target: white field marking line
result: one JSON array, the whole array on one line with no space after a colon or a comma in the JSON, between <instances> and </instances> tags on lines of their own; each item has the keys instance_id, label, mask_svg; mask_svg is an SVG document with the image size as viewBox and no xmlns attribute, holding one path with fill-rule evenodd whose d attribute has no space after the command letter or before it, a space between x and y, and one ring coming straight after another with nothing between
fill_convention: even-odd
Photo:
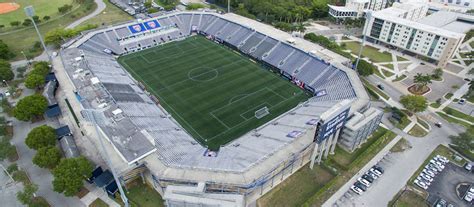
<instances>
[{"instance_id":1,"label":"white field marking line","mask_svg":"<svg viewBox=\"0 0 474 207\"><path fill-rule=\"evenodd\" d=\"M302 91L300 91L300 92L291 97L276 104L269 108L269 110L283 103L285 103L290 100L291 100L302 93L304 92ZM224 131L216 135L215 136L208 139L206 140L211 141L219 136L224 133L225 133L231 129ZM249 119L246 121L242 122L238 124L233 127L234 128L238 127L243 124L250 120L254 119L252 118L253 119Z\"/></svg>"},{"instance_id":2,"label":"white field marking line","mask_svg":"<svg viewBox=\"0 0 474 207\"><path fill-rule=\"evenodd\" d=\"M232 102L218 108L211 111L210 113L215 113L215 112L220 110L233 104L234 103L236 103L234 102L236 101ZM240 100L241 100L255 94L260 92L261 91L266 90L266 88L262 88L258 90L248 94L248 95L243 98L239 99Z\"/></svg>"},{"instance_id":3,"label":"white field marking line","mask_svg":"<svg viewBox=\"0 0 474 207\"><path fill-rule=\"evenodd\" d=\"M262 108L266 107L266 105L270 105L271 106L268 102L263 102L258 105L250 109L245 111L246 112L241 113L240 116L246 120L246 121L250 119L252 118L247 119L242 115L252 110L255 112L256 111ZM258 106L259 108L256 110L255 110ZM260 106L264 105L263 106L263 107Z\"/></svg>"},{"instance_id":4,"label":"white field marking line","mask_svg":"<svg viewBox=\"0 0 474 207\"><path fill-rule=\"evenodd\" d=\"M171 87L172 88L177 85L188 81L195 81L191 79L189 79L189 77L187 77L187 78L182 80L169 85L167 85L163 88L157 91L165 90L163 89L168 89L168 91ZM238 61L229 63L225 65L221 65L220 67L216 68L213 69L216 70L218 74L219 73L219 69L235 64L240 62L241 60ZM197 67L190 70L191 71L193 70L196 69L201 67ZM201 81L204 82L209 82L207 81Z\"/></svg>"},{"instance_id":5,"label":"white field marking line","mask_svg":"<svg viewBox=\"0 0 474 207\"><path fill-rule=\"evenodd\" d=\"M191 125L184 119L180 116L172 106L167 103L166 103L165 99L164 99L151 87L149 87L147 83L143 81L143 79L139 75L134 72L136 71L131 70L136 76L142 80L143 84L145 84L154 94L160 98L160 102L164 102L167 106L168 105L171 110L173 110L176 115L185 123L198 135L201 140L202 141L206 142L206 141Z\"/></svg>"},{"instance_id":6,"label":"white field marking line","mask_svg":"<svg viewBox=\"0 0 474 207\"><path fill-rule=\"evenodd\" d=\"M239 101L239 100L244 98L248 96L250 94L244 93L242 94L240 94L232 97L228 102L228 104L230 104L234 102ZM239 98L234 100L234 98L235 98L237 97Z\"/></svg>"},{"instance_id":7,"label":"white field marking line","mask_svg":"<svg viewBox=\"0 0 474 207\"><path fill-rule=\"evenodd\" d=\"M213 80L218 77L219 73L218 70L214 69L215 68L205 67L199 67L194 69L203 68L205 68L212 69L208 71L195 76L190 77L190 73L192 70L189 71L187 75L188 75L188 79L190 79L194 81L201 82L208 82ZM214 72L216 73L215 76L210 79L205 80L201 80L195 79L206 74L211 73L209 72Z\"/></svg>"},{"instance_id":8,"label":"white field marking line","mask_svg":"<svg viewBox=\"0 0 474 207\"><path fill-rule=\"evenodd\" d=\"M227 124L226 124L214 115L215 114L209 113L210 115L225 127L226 127L228 131L230 128L231 127L227 126Z\"/></svg>"}]
</instances>

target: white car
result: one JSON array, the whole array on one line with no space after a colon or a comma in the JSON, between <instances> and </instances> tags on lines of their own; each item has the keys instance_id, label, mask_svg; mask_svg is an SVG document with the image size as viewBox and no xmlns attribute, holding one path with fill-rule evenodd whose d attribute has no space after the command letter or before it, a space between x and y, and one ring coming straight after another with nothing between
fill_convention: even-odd
<instances>
[{"instance_id":1,"label":"white car","mask_svg":"<svg viewBox=\"0 0 474 207\"><path fill-rule=\"evenodd\" d=\"M431 159L430 162L431 163L433 164L441 167L442 165L444 168L444 164L440 162L435 160L436 159Z\"/></svg>"},{"instance_id":2,"label":"white car","mask_svg":"<svg viewBox=\"0 0 474 207\"><path fill-rule=\"evenodd\" d=\"M373 168L372 167L369 171L375 174L380 177L382 174L378 171Z\"/></svg>"},{"instance_id":3,"label":"white car","mask_svg":"<svg viewBox=\"0 0 474 207\"><path fill-rule=\"evenodd\" d=\"M474 187L471 187L469 190L469 192L474 193Z\"/></svg>"},{"instance_id":4,"label":"white car","mask_svg":"<svg viewBox=\"0 0 474 207\"><path fill-rule=\"evenodd\" d=\"M433 172L427 169L423 169L423 171L422 172L430 176L430 177L434 177L435 175Z\"/></svg>"},{"instance_id":5,"label":"white car","mask_svg":"<svg viewBox=\"0 0 474 207\"><path fill-rule=\"evenodd\" d=\"M424 182L417 180L415 180L414 183L421 188L426 190L428 187Z\"/></svg>"},{"instance_id":6,"label":"white car","mask_svg":"<svg viewBox=\"0 0 474 207\"><path fill-rule=\"evenodd\" d=\"M473 167L474 166L470 163L467 163L464 167L466 170L471 171Z\"/></svg>"},{"instance_id":7,"label":"white car","mask_svg":"<svg viewBox=\"0 0 474 207\"><path fill-rule=\"evenodd\" d=\"M366 172L366 174L370 176L374 179L374 180L379 178L380 177L376 174L370 171Z\"/></svg>"},{"instance_id":8,"label":"white car","mask_svg":"<svg viewBox=\"0 0 474 207\"><path fill-rule=\"evenodd\" d=\"M367 187L370 187L370 182L369 182L366 180L360 177L360 178L357 179L358 181Z\"/></svg>"},{"instance_id":9,"label":"white car","mask_svg":"<svg viewBox=\"0 0 474 207\"><path fill-rule=\"evenodd\" d=\"M445 157L440 155L436 155L435 158L445 163L448 163L450 161Z\"/></svg>"},{"instance_id":10,"label":"white car","mask_svg":"<svg viewBox=\"0 0 474 207\"><path fill-rule=\"evenodd\" d=\"M429 166L430 165L426 165L425 168L426 169L431 171L435 173L436 175L439 171L437 168Z\"/></svg>"},{"instance_id":11,"label":"white car","mask_svg":"<svg viewBox=\"0 0 474 207\"><path fill-rule=\"evenodd\" d=\"M430 182L434 181L433 180L433 178L423 173L421 173L420 176L424 179Z\"/></svg>"},{"instance_id":12,"label":"white car","mask_svg":"<svg viewBox=\"0 0 474 207\"><path fill-rule=\"evenodd\" d=\"M474 199L473 198L471 195L467 194L464 196L464 200L468 201L466 202L470 202Z\"/></svg>"},{"instance_id":13,"label":"white car","mask_svg":"<svg viewBox=\"0 0 474 207\"><path fill-rule=\"evenodd\" d=\"M353 185L353 187L352 185L350 189L355 193L359 195L360 195L364 192L362 190L357 187Z\"/></svg>"}]
</instances>

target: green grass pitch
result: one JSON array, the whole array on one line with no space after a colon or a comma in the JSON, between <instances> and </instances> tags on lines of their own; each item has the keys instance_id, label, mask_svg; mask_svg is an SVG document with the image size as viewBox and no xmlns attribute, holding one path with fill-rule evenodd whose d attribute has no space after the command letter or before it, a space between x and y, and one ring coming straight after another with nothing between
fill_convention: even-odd
<instances>
[{"instance_id":1,"label":"green grass pitch","mask_svg":"<svg viewBox=\"0 0 474 207\"><path fill-rule=\"evenodd\" d=\"M211 149L217 149L221 146L269 121L294 107L299 103L308 99L309 95L288 81L269 71L264 69L258 64L228 48L208 40L201 36L193 36L184 40L170 43L121 57L117 60L128 70L135 79L146 85L147 89L159 99L161 104L197 141ZM270 114L260 119L255 118L255 111L264 107L268 107Z\"/></svg>"}]
</instances>

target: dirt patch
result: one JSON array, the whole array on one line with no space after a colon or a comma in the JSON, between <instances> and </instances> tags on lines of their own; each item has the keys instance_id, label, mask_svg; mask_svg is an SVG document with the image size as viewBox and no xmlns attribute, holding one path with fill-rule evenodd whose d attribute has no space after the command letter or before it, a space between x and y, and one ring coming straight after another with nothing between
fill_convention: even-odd
<instances>
[{"instance_id":1,"label":"dirt patch","mask_svg":"<svg viewBox=\"0 0 474 207\"><path fill-rule=\"evenodd\" d=\"M5 14L16 10L20 8L20 5L16 3L11 2L9 3L0 3L0 14Z\"/></svg>"}]
</instances>

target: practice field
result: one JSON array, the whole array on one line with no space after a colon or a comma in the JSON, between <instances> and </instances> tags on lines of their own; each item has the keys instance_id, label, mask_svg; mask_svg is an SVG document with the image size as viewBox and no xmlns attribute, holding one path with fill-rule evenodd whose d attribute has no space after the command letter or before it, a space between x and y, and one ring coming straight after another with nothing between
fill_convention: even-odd
<instances>
[{"instance_id":1,"label":"practice field","mask_svg":"<svg viewBox=\"0 0 474 207\"><path fill-rule=\"evenodd\" d=\"M0 25L4 25L6 27L10 27L10 22L17 21L23 22L27 17L24 11L24 7L31 5L35 8L35 15L39 16L42 21L44 16L49 16L53 18L60 15L58 11L58 7L60 7L66 4L72 4L73 0L0 0L0 3L15 3L20 5L19 9L4 14L0 14Z\"/></svg>"},{"instance_id":2,"label":"practice field","mask_svg":"<svg viewBox=\"0 0 474 207\"><path fill-rule=\"evenodd\" d=\"M147 89L159 99L161 104L196 140L212 149L217 149L221 146L280 115L309 98L305 92L294 85L230 49L208 40L201 36L193 36L181 41L174 42L121 57L118 61L131 73L134 78L146 85ZM269 114L258 120L255 116L255 111L268 107Z\"/></svg>"}]
</instances>

